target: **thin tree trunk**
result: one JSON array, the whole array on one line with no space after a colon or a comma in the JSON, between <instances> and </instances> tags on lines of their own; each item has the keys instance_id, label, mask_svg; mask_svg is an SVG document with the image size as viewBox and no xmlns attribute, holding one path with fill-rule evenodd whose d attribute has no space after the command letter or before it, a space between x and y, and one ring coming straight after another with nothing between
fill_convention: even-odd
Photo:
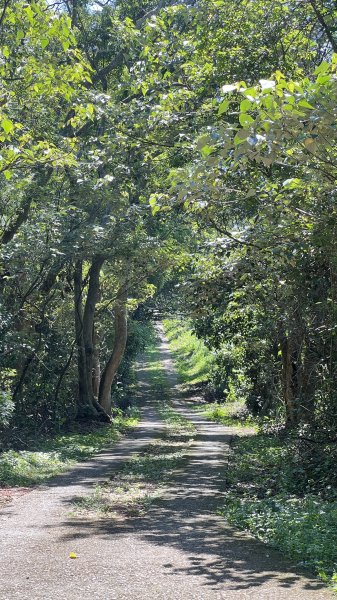
<instances>
[{"instance_id":1,"label":"thin tree trunk","mask_svg":"<svg viewBox=\"0 0 337 600\"><path fill-rule=\"evenodd\" d=\"M115 338L113 351L104 369L102 374L99 392L99 403L107 414L111 415L111 389L112 383L124 354L127 338L127 311L126 307L127 293L127 286L125 283L118 291L115 309Z\"/></svg>"},{"instance_id":2,"label":"thin tree trunk","mask_svg":"<svg viewBox=\"0 0 337 600\"><path fill-rule=\"evenodd\" d=\"M334 29L330 26L328 24L323 14L319 9L317 6L316 0L309 0L309 2L312 7L318 21L322 27L331 45L333 51L337 53L337 46L336 41L333 34L334 33Z\"/></svg>"},{"instance_id":3,"label":"thin tree trunk","mask_svg":"<svg viewBox=\"0 0 337 600\"><path fill-rule=\"evenodd\" d=\"M297 341L292 338L292 336L283 332L281 339L282 367L282 377L283 397L286 413L286 426L292 426L297 424L299 419L299 409L298 404L300 389L299 348Z\"/></svg>"},{"instance_id":4,"label":"thin tree trunk","mask_svg":"<svg viewBox=\"0 0 337 600\"><path fill-rule=\"evenodd\" d=\"M54 398L54 404L57 405L58 401L59 394L63 380L68 370L71 363L74 352L75 347L75 343L73 343L70 353L66 362L61 371L61 373L58 379L55 391Z\"/></svg>"},{"instance_id":5,"label":"thin tree trunk","mask_svg":"<svg viewBox=\"0 0 337 600\"><path fill-rule=\"evenodd\" d=\"M78 261L75 266L74 279L75 313L75 321L76 339L78 351L78 417L83 418L92 418L110 422L111 419L100 405L94 396L93 383L92 379L93 371L94 341L93 337L94 325L94 314L99 292L99 276L101 267L104 261L103 257L96 256L93 260L89 275L89 287L85 307L83 312L82 297L82 262Z\"/></svg>"},{"instance_id":6,"label":"thin tree trunk","mask_svg":"<svg viewBox=\"0 0 337 600\"><path fill-rule=\"evenodd\" d=\"M96 304L99 298L100 272L105 258L101 255L93 256L92 264L89 273L89 283L86 301L83 316L83 337L86 365L86 372L87 386L89 397L94 398L93 383L94 348L94 339L93 335L94 331L94 321Z\"/></svg>"},{"instance_id":7,"label":"thin tree trunk","mask_svg":"<svg viewBox=\"0 0 337 600\"><path fill-rule=\"evenodd\" d=\"M78 416L80 417L89 416L89 414L94 415L95 411L91 401L87 384L85 348L83 337L83 317L82 294L82 261L77 261L74 270L74 293L75 315L75 328L77 351L78 377Z\"/></svg>"},{"instance_id":8,"label":"thin tree trunk","mask_svg":"<svg viewBox=\"0 0 337 600\"><path fill-rule=\"evenodd\" d=\"M30 187L26 193L26 197L13 219L3 233L1 239L0 244L5 245L11 242L23 223L27 221L29 216L32 203L38 196L40 189L44 189L50 178L53 172L52 168L48 166L45 170L41 167L37 169Z\"/></svg>"},{"instance_id":9,"label":"thin tree trunk","mask_svg":"<svg viewBox=\"0 0 337 600\"><path fill-rule=\"evenodd\" d=\"M292 375L291 354L289 340L285 333L281 342L282 362L282 377L283 397L286 413L286 422L289 426L295 422L293 398L292 387L291 383Z\"/></svg>"},{"instance_id":10,"label":"thin tree trunk","mask_svg":"<svg viewBox=\"0 0 337 600\"><path fill-rule=\"evenodd\" d=\"M92 382L93 392L94 398L98 400L99 393L99 389L101 374L99 355L99 338L96 329L94 325L93 340L93 363Z\"/></svg>"}]
</instances>

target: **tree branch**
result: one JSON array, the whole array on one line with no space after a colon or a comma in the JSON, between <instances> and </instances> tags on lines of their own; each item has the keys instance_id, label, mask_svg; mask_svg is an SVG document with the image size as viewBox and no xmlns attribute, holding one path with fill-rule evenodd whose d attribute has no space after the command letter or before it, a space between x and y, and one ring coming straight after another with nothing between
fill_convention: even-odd
<instances>
[{"instance_id":1,"label":"tree branch","mask_svg":"<svg viewBox=\"0 0 337 600\"><path fill-rule=\"evenodd\" d=\"M326 22L324 17L323 15L318 8L316 2L316 0L309 0L309 2L315 14L325 33L331 45L334 52L337 52L337 44L333 36L331 29Z\"/></svg>"}]
</instances>

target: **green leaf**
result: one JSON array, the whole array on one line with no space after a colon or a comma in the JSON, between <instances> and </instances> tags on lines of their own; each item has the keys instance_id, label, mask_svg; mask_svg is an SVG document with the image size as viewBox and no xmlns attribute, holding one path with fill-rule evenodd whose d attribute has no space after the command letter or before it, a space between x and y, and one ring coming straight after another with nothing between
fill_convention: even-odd
<instances>
[{"instance_id":1,"label":"green leaf","mask_svg":"<svg viewBox=\"0 0 337 600\"><path fill-rule=\"evenodd\" d=\"M237 146L245 142L246 140L246 138L240 136L240 132L239 132L235 135L234 140L234 145Z\"/></svg>"},{"instance_id":2,"label":"green leaf","mask_svg":"<svg viewBox=\"0 0 337 600\"><path fill-rule=\"evenodd\" d=\"M239 121L242 127L246 127L253 123L254 123L254 119L249 115L245 113L243 113L239 115Z\"/></svg>"},{"instance_id":3,"label":"green leaf","mask_svg":"<svg viewBox=\"0 0 337 600\"><path fill-rule=\"evenodd\" d=\"M242 92L244 96L249 97L253 99L257 97L258 96L258 92L256 88L252 87L245 89Z\"/></svg>"},{"instance_id":4,"label":"green leaf","mask_svg":"<svg viewBox=\"0 0 337 600\"><path fill-rule=\"evenodd\" d=\"M299 106L310 109L314 109L314 105L313 107L308 101L304 100L300 100L298 103Z\"/></svg>"},{"instance_id":5,"label":"green leaf","mask_svg":"<svg viewBox=\"0 0 337 600\"><path fill-rule=\"evenodd\" d=\"M18 30L16 34L16 41L19 43L25 36L24 32L20 30Z\"/></svg>"},{"instance_id":6,"label":"green leaf","mask_svg":"<svg viewBox=\"0 0 337 600\"><path fill-rule=\"evenodd\" d=\"M240 109L241 113L245 113L246 112L252 108L252 103L250 100L246 99L240 103Z\"/></svg>"},{"instance_id":7,"label":"green leaf","mask_svg":"<svg viewBox=\"0 0 337 600\"><path fill-rule=\"evenodd\" d=\"M132 19L128 17L126 17L124 23L125 21L125 25L129 28L134 28L134 23Z\"/></svg>"},{"instance_id":8,"label":"green leaf","mask_svg":"<svg viewBox=\"0 0 337 600\"><path fill-rule=\"evenodd\" d=\"M30 6L26 6L25 9L24 9L27 15L29 21L32 26L34 23L34 16L35 16L33 11L31 7Z\"/></svg>"},{"instance_id":9,"label":"green leaf","mask_svg":"<svg viewBox=\"0 0 337 600\"><path fill-rule=\"evenodd\" d=\"M283 183L283 187L286 189L296 189L300 186L301 182L302 181L298 178L292 178L285 180Z\"/></svg>"},{"instance_id":10,"label":"green leaf","mask_svg":"<svg viewBox=\"0 0 337 600\"><path fill-rule=\"evenodd\" d=\"M9 170L5 170L4 173L4 177L5 175L6 180L10 180L12 178L12 174Z\"/></svg>"},{"instance_id":11,"label":"green leaf","mask_svg":"<svg viewBox=\"0 0 337 600\"><path fill-rule=\"evenodd\" d=\"M1 125L6 134L8 134L12 132L14 128L14 126L13 122L9 119L6 118L1 121Z\"/></svg>"},{"instance_id":12,"label":"green leaf","mask_svg":"<svg viewBox=\"0 0 337 600\"><path fill-rule=\"evenodd\" d=\"M158 205L154 205L153 207L152 205L151 212L154 217L161 209Z\"/></svg>"},{"instance_id":13,"label":"green leaf","mask_svg":"<svg viewBox=\"0 0 337 600\"><path fill-rule=\"evenodd\" d=\"M315 69L314 74L316 75L325 73L329 70L330 66L330 65L328 62L324 61L322 61L320 65Z\"/></svg>"},{"instance_id":14,"label":"green leaf","mask_svg":"<svg viewBox=\"0 0 337 600\"><path fill-rule=\"evenodd\" d=\"M92 119L94 116L95 107L94 106L92 103L88 103L86 107L87 112L87 116Z\"/></svg>"},{"instance_id":15,"label":"green leaf","mask_svg":"<svg viewBox=\"0 0 337 600\"><path fill-rule=\"evenodd\" d=\"M218 111L218 115L220 115L226 112L228 109L230 105L230 104L229 100L224 100L219 106Z\"/></svg>"},{"instance_id":16,"label":"green leaf","mask_svg":"<svg viewBox=\"0 0 337 600\"><path fill-rule=\"evenodd\" d=\"M201 154L205 157L209 156L214 150L214 148L208 145L206 145L201 148Z\"/></svg>"},{"instance_id":17,"label":"green leaf","mask_svg":"<svg viewBox=\"0 0 337 600\"><path fill-rule=\"evenodd\" d=\"M45 49L49 43L49 39L47 38L42 38L41 41L41 45L42 49Z\"/></svg>"}]
</instances>

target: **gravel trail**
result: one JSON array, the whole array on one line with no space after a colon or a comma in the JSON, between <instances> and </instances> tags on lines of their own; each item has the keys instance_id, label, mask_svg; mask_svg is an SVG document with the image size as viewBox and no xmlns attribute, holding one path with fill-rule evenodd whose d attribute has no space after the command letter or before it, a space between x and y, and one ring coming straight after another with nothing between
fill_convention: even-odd
<instances>
[{"instance_id":1,"label":"gravel trail","mask_svg":"<svg viewBox=\"0 0 337 600\"><path fill-rule=\"evenodd\" d=\"M279 554L229 526L215 512L223 493L219 467L225 461L232 429L207 422L187 408L175 390L177 381L166 341L160 325L157 326L161 337L160 351L177 409L194 422L199 430L185 468L176 474L162 497L155 502L144 516L117 522L107 518L95 519L72 517L70 513L73 498L88 494L96 484L103 481L133 453L137 452L160 434L163 426L151 406L144 407L143 419L132 437L128 436L90 461L80 464L68 474L55 478L49 485L38 488L0 511L0 600L235 600L331 600L335 597L316 580L295 568ZM138 366L142 392L150 396L147 368L147 363ZM75 552L78 558L73 560L69 558L69 552Z\"/></svg>"}]
</instances>

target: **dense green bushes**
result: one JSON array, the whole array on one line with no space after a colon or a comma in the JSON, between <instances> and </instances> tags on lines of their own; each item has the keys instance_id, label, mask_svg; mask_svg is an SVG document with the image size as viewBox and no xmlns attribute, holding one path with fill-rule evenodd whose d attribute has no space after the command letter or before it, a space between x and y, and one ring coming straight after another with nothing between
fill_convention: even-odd
<instances>
[{"instance_id":1,"label":"dense green bushes","mask_svg":"<svg viewBox=\"0 0 337 600\"><path fill-rule=\"evenodd\" d=\"M11 398L10 393L2 390L0 390L0 427L8 425L10 418L13 413L14 409L14 404Z\"/></svg>"},{"instance_id":2,"label":"dense green bushes","mask_svg":"<svg viewBox=\"0 0 337 600\"><path fill-rule=\"evenodd\" d=\"M250 390L249 380L245 374L243 361L244 355L243 349L231 345L212 351L208 348L202 338L199 331L199 338L192 329L193 320L171 319L163 320L164 329L174 356L181 382L187 385L202 384L202 391L206 400L210 402L216 400L216 404L208 408L208 415L214 418L229 418L238 414L243 422L249 415L249 410L246 405L247 398Z\"/></svg>"},{"instance_id":3,"label":"dense green bushes","mask_svg":"<svg viewBox=\"0 0 337 600\"><path fill-rule=\"evenodd\" d=\"M316 572L324 580L337 585L337 551L336 547L337 525L337 487L332 480L328 486L329 477L333 476L337 455L331 456L329 465L320 462L321 472L315 472L315 466L303 463L302 456L298 454L296 440L292 439L283 439L276 435L260 434L237 439L223 473L227 486L225 493L225 503L220 510L229 521L239 527L248 530L260 540L279 549L298 563Z\"/></svg>"}]
</instances>

